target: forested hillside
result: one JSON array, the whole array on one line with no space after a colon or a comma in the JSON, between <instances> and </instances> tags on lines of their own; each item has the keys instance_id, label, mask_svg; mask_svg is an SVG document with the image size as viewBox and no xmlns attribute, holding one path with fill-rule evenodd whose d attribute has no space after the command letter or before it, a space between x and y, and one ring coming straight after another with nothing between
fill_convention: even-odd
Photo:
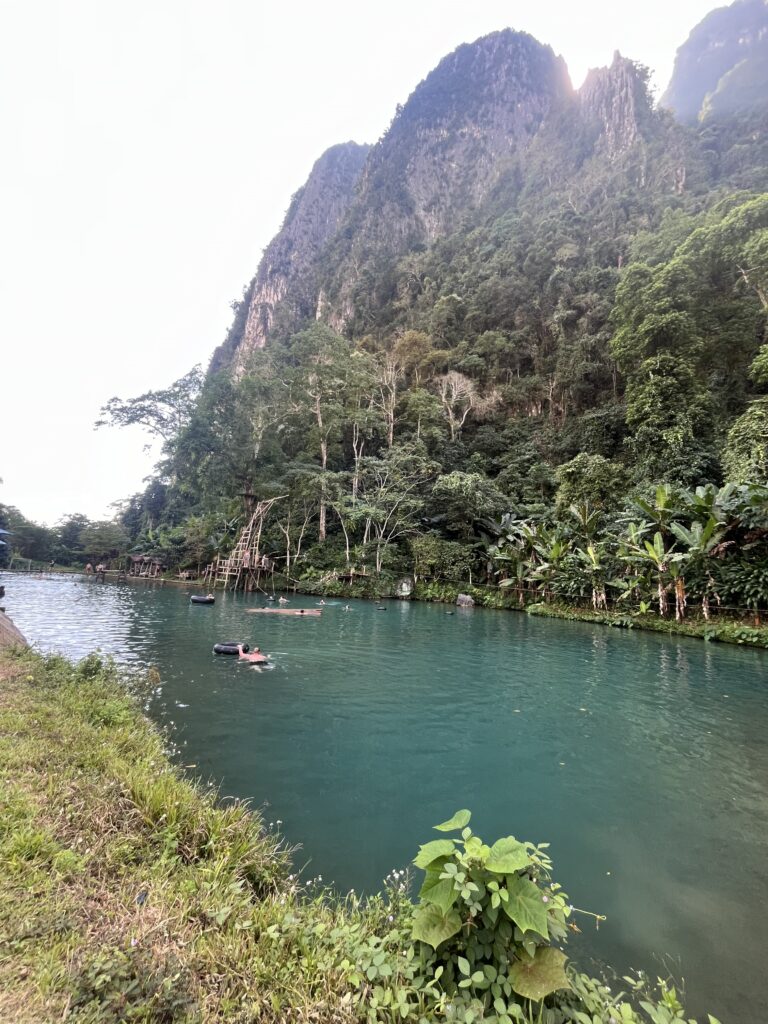
<instances>
[{"instance_id":1,"label":"forested hillside","mask_svg":"<svg viewBox=\"0 0 768 1024\"><path fill-rule=\"evenodd\" d=\"M292 579L332 578L334 573L405 574L507 586L547 599L642 602L666 615L668 597L684 615L686 590L704 604L768 605L768 102L722 112L715 103L702 121L686 126L651 100L646 69L619 55L574 92L561 59L529 36L507 30L461 47L419 85L375 147L338 146L319 161L236 309L232 327L202 384L193 374L167 391L109 404L107 421L154 426L164 439L164 458L146 492L128 501L121 519L135 548L158 553L171 564L201 565L229 549L252 501L281 495L264 537L267 549ZM689 88L678 60L675 96ZM753 21L767 7L750 4Z\"/></svg>"}]
</instances>

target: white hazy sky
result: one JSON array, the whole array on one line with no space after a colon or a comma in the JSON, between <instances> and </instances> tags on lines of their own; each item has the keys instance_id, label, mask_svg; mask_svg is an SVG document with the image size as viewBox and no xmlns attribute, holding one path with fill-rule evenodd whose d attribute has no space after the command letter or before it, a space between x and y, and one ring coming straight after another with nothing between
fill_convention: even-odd
<instances>
[{"instance_id":1,"label":"white hazy sky","mask_svg":"<svg viewBox=\"0 0 768 1024\"><path fill-rule=\"evenodd\" d=\"M647 0L642 4L620 0L390 0L377 4L348 0L262 2L258 0L0 0L0 479L0 502L16 505L30 518L51 524L66 513L81 512L95 518L111 515L110 503L141 489L152 464L141 429L93 431L100 406L113 395L127 397L164 386L210 356L230 325L230 304L253 274L263 249L278 229L289 201L322 151L340 141L374 142L418 82L455 46L506 26L527 31L565 57L575 86L591 67L609 63L614 49L653 68L658 89L666 87L676 49L714 4L713 0Z\"/></svg>"}]
</instances>

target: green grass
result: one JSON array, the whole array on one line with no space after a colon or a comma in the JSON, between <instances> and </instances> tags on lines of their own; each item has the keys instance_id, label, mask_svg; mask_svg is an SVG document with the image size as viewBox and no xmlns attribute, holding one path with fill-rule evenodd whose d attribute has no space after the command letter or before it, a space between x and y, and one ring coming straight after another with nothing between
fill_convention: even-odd
<instances>
[{"instance_id":1,"label":"green grass","mask_svg":"<svg viewBox=\"0 0 768 1024\"><path fill-rule=\"evenodd\" d=\"M346 954L347 928L367 934L383 922L388 902L382 898L362 906L352 899L333 902L325 893L302 890L291 873L289 851L242 802L219 806L210 789L191 785L166 759L163 737L142 718L136 701L119 682L113 669L90 657L76 667L62 659L0 653L0 1020L20 1023L64 1020L96 1022L351 1020L352 993L339 965ZM311 939L318 927L323 935L338 932L331 943ZM286 929L287 914L301 923Z\"/></svg>"}]
</instances>

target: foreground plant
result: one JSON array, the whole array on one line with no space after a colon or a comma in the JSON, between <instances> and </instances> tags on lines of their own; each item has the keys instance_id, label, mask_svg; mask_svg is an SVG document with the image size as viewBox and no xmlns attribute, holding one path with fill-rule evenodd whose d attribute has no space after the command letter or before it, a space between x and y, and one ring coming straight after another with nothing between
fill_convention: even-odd
<instances>
[{"instance_id":1,"label":"foreground plant","mask_svg":"<svg viewBox=\"0 0 768 1024\"><path fill-rule=\"evenodd\" d=\"M403 883L391 887L392 909L384 935L366 937L343 963L349 981L357 987L357 1004L369 1022L456 1021L462 1024L568 1024L695 1024L687 1018L674 986L659 978L655 984L643 973L624 979L628 990L614 995L605 983L573 970L561 948L570 930L579 931L571 919L574 913L589 914L599 923L604 917L575 909L560 886L552 880L547 844L536 845L507 836L488 846L469 829L470 811L462 810L435 828L441 833L460 832L460 837L435 839L421 846L413 864L426 872L415 907L403 899ZM708 1024L719 1024L711 1015Z\"/></svg>"}]
</instances>

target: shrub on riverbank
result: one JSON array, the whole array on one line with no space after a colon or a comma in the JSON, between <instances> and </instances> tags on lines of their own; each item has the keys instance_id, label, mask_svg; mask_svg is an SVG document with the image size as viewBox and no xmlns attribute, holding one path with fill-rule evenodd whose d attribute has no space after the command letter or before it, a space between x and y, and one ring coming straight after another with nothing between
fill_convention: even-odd
<instances>
[{"instance_id":1,"label":"shrub on riverbank","mask_svg":"<svg viewBox=\"0 0 768 1024\"><path fill-rule=\"evenodd\" d=\"M674 989L663 987L644 1015L630 1004L649 995L641 978L631 1000L568 968L567 987L562 989L564 957L555 954L569 914L561 892L551 881L545 853L505 839L488 849L464 830L461 840L442 839L423 847L415 863L428 869L420 907L413 912L405 874L393 873L384 894L363 900L351 894L343 899L315 883L299 884L284 843L241 803L219 804L210 789L192 785L168 762L163 736L141 716L140 701L157 678L121 680L113 667L92 655L75 666L62 658L5 652L0 657L0 1019L25 1024L53 1021L162 1023L207 1021L424 1022L442 1020L600 1024L684 1020ZM545 927L537 917L517 915L535 891L547 906ZM559 971L537 979L527 957L558 960Z\"/></svg>"}]
</instances>

